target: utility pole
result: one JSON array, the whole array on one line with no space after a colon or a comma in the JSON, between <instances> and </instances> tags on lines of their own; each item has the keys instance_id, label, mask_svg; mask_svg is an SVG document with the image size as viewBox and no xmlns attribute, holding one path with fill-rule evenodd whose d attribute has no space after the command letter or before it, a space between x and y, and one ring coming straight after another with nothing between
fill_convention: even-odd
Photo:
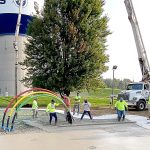
<instances>
[{"instance_id":1,"label":"utility pole","mask_svg":"<svg viewBox=\"0 0 150 150\"><path fill-rule=\"evenodd\" d=\"M19 0L19 9L17 22L16 27L15 34L15 38L13 44L15 51L15 96L17 96L18 92L18 39L20 27L21 17L23 2L23 0ZM17 119L17 115L16 113L16 117ZM17 103L17 98L16 101ZM17 106L16 109L17 111Z\"/></svg>"},{"instance_id":2,"label":"utility pole","mask_svg":"<svg viewBox=\"0 0 150 150\"><path fill-rule=\"evenodd\" d=\"M15 51L15 97L18 93L18 39L20 27L21 17L22 10L23 0L20 0L19 3L19 10L17 22L16 27L15 34L15 38L13 44Z\"/></svg>"},{"instance_id":3,"label":"utility pole","mask_svg":"<svg viewBox=\"0 0 150 150\"><path fill-rule=\"evenodd\" d=\"M112 87L112 97L111 95L112 100L112 104L113 106L114 98L114 72L117 68L117 66L115 64L112 69L113 69L113 74Z\"/></svg>"}]
</instances>

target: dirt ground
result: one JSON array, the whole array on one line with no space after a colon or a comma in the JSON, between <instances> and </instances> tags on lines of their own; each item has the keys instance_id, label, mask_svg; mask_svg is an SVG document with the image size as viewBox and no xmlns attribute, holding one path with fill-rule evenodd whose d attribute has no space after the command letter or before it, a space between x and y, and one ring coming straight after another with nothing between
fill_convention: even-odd
<instances>
[{"instance_id":1,"label":"dirt ground","mask_svg":"<svg viewBox=\"0 0 150 150\"><path fill-rule=\"evenodd\" d=\"M92 112L93 115L97 116L109 114L115 114L116 112L114 108L113 107L109 108L111 107L100 107L98 108L92 108L91 112ZM143 111L138 111L134 108L129 108L129 110L125 113L128 115L137 115L147 117L149 114L147 109Z\"/></svg>"}]
</instances>

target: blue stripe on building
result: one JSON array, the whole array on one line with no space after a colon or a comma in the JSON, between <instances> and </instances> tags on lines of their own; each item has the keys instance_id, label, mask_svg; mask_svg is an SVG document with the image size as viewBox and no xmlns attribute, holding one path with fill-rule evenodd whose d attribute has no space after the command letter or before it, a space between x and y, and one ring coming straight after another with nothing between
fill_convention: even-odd
<instances>
[{"instance_id":1,"label":"blue stripe on building","mask_svg":"<svg viewBox=\"0 0 150 150\"><path fill-rule=\"evenodd\" d=\"M18 16L18 14L8 13L4 13L6 14L0 14L0 35L14 34L16 29L17 20ZM21 20L20 32L18 33L22 34L26 34L27 30L28 23L30 22L32 17L27 15L23 15L22 13Z\"/></svg>"}]
</instances>

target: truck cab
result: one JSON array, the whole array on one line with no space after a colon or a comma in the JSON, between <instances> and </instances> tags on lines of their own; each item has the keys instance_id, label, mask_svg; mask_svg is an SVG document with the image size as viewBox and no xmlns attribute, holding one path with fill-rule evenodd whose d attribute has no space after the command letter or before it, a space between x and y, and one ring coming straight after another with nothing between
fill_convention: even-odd
<instances>
[{"instance_id":1,"label":"truck cab","mask_svg":"<svg viewBox=\"0 0 150 150\"><path fill-rule=\"evenodd\" d=\"M138 109L137 110L141 111L145 109L146 108L149 97L150 85L149 83L139 82L136 82L128 84L126 90L125 90L118 94L118 98L119 100L121 96L127 103L129 108L130 107L134 107Z\"/></svg>"}]
</instances>

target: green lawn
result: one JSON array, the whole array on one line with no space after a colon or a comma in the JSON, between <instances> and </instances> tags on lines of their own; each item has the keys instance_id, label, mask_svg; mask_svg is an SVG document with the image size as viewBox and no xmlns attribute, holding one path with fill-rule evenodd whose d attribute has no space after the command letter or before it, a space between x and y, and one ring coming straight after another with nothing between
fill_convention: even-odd
<instances>
[{"instance_id":1,"label":"green lawn","mask_svg":"<svg viewBox=\"0 0 150 150\"><path fill-rule=\"evenodd\" d=\"M86 91L81 92L82 102L85 98L86 99L91 103L93 107L105 106L109 105L110 101L110 96L112 92L112 89L108 88L104 88L102 89L98 89L94 91L90 91L89 93ZM114 89L114 95L117 95L120 91L119 89ZM76 94L74 91L72 94L71 92L71 96L70 96L73 102L73 99Z\"/></svg>"},{"instance_id":2,"label":"green lawn","mask_svg":"<svg viewBox=\"0 0 150 150\"><path fill-rule=\"evenodd\" d=\"M82 103L84 99L86 99L91 103L93 107L108 106L110 101L108 100L110 100L109 96L111 95L112 89L108 88L103 88L105 89L98 89L94 91L90 91L89 93L86 91L82 91L80 94L82 98L81 103ZM38 105L42 107L44 106L45 107L49 103L52 98L53 97L48 96L44 97L41 95L37 96L38 98ZM6 107L9 103L12 98L13 97L0 97L0 107ZM76 92L72 92L70 96L71 102L72 106L74 102L74 97L76 96ZM31 106L33 98L33 95L32 97L28 97L26 100L28 99L29 100L28 104L30 104L27 106ZM117 95L120 91L121 90L115 89L114 90L114 94Z\"/></svg>"}]
</instances>

